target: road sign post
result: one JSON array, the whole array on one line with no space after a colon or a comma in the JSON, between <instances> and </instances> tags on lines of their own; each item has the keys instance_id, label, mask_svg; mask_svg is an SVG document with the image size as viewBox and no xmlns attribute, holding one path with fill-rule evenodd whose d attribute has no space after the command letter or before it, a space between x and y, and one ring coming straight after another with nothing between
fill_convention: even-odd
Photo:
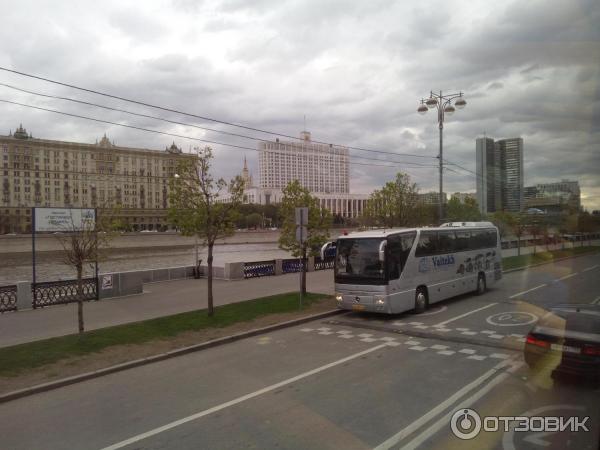
<instances>
[{"instance_id":1,"label":"road sign post","mask_svg":"<svg viewBox=\"0 0 600 450\"><path fill-rule=\"evenodd\" d=\"M300 258L301 262L300 267L301 268L300 275L300 308L302 308L303 300L303 283L305 275L305 261L304 248L308 233L307 229L308 217L308 207L298 207L295 209L296 239L301 248L301 254Z\"/></svg>"}]
</instances>

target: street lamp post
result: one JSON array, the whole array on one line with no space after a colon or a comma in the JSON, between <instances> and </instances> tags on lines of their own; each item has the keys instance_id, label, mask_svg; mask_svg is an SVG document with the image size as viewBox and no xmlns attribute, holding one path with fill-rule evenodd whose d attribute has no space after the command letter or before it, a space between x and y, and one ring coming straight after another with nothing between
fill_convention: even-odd
<instances>
[{"instance_id":1,"label":"street lamp post","mask_svg":"<svg viewBox=\"0 0 600 450\"><path fill-rule=\"evenodd\" d=\"M450 116L454 113L456 109L462 109L467 105L462 92L443 95L442 91L439 91L439 94L431 91L428 99L421 99L421 104L416 111L423 115L430 109L437 108L438 117L439 137L439 203L438 207L439 221L441 222L443 218L443 130L443 125L446 114Z\"/></svg>"}]
</instances>

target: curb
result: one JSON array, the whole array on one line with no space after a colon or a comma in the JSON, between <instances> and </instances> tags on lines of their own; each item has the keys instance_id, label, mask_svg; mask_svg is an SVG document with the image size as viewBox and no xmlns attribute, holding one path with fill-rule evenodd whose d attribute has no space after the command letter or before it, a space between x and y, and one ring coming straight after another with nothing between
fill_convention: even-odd
<instances>
[{"instance_id":1,"label":"curb","mask_svg":"<svg viewBox=\"0 0 600 450\"><path fill-rule=\"evenodd\" d=\"M588 252L576 255L559 258L544 262L538 263L532 265L524 266L507 270L503 270L503 273L509 273L528 269L544 265L555 263L557 262L575 258L596 254L600 253L597 250Z\"/></svg>"},{"instance_id":2,"label":"curb","mask_svg":"<svg viewBox=\"0 0 600 450\"><path fill-rule=\"evenodd\" d=\"M0 395L0 404L31 395L45 392L73 384L141 366L146 365L195 352L200 351L241 340L250 337L298 325L308 322L336 315L345 311L337 309L295 319L261 328L255 329L240 333L177 349L164 353L115 365L94 371L81 374L26 388Z\"/></svg>"}]
</instances>

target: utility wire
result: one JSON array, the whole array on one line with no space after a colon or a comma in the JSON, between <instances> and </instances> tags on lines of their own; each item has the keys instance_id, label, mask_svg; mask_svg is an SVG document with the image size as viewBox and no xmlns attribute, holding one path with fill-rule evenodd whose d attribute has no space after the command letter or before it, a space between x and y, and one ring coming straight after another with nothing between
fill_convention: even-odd
<instances>
[{"instance_id":1,"label":"utility wire","mask_svg":"<svg viewBox=\"0 0 600 450\"><path fill-rule=\"evenodd\" d=\"M224 143L167 132L150 129L132 125L128 125L101 119L45 108L2 99L0 99L0 102L6 103L57 114L113 125L137 130L157 134L164 135L206 143L247 150L259 152L260 150L250 147ZM366 166L389 167L406 166L409 164L418 164L416 163L400 164L392 162L392 164L384 164L362 163L351 161L347 164ZM410 168L423 168L438 167L435 165L428 166L424 165L420 165Z\"/></svg>"},{"instance_id":2,"label":"utility wire","mask_svg":"<svg viewBox=\"0 0 600 450\"><path fill-rule=\"evenodd\" d=\"M219 133L266 143L273 143L271 141L250 136L200 126L183 122L172 120L150 115L134 112L122 109L79 100L67 97L58 96L36 92L24 89L4 83L0 83L0 85L11 89L37 96L54 99L63 100L75 103L101 108L107 110L124 113L139 117L148 118L165 122ZM392 162L402 164L411 164L417 166L421 165L426 167L430 165L413 162L403 161L394 161L378 159L377 160L385 162ZM360 159L373 160L372 158L354 155L352 157Z\"/></svg>"},{"instance_id":3,"label":"utility wire","mask_svg":"<svg viewBox=\"0 0 600 450\"><path fill-rule=\"evenodd\" d=\"M275 132L208 117L160 106L115 95L58 81L0 66L0 70L62 86L94 94L160 110L183 115L234 127L271 135L285 137L290 139L302 141L304 139L289 135ZM434 159L437 157L407 153L400 153L367 148L328 143L328 142L314 140L310 142L321 144L341 146L358 151L370 152L403 156L409 156L409 157Z\"/></svg>"}]
</instances>

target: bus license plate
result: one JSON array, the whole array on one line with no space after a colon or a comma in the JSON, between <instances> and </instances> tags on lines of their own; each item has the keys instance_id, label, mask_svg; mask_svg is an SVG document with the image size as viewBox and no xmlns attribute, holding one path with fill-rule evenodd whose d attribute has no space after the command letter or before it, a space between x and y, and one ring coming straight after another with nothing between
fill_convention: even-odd
<instances>
[{"instance_id":1,"label":"bus license plate","mask_svg":"<svg viewBox=\"0 0 600 450\"><path fill-rule=\"evenodd\" d=\"M552 350L557 351L571 353L579 354L581 350L580 349L576 347L557 344L552 344L551 347Z\"/></svg>"},{"instance_id":2,"label":"bus license plate","mask_svg":"<svg viewBox=\"0 0 600 450\"><path fill-rule=\"evenodd\" d=\"M365 310L365 306L364 305L356 304L352 306L352 310L357 311L361 311Z\"/></svg>"}]
</instances>

